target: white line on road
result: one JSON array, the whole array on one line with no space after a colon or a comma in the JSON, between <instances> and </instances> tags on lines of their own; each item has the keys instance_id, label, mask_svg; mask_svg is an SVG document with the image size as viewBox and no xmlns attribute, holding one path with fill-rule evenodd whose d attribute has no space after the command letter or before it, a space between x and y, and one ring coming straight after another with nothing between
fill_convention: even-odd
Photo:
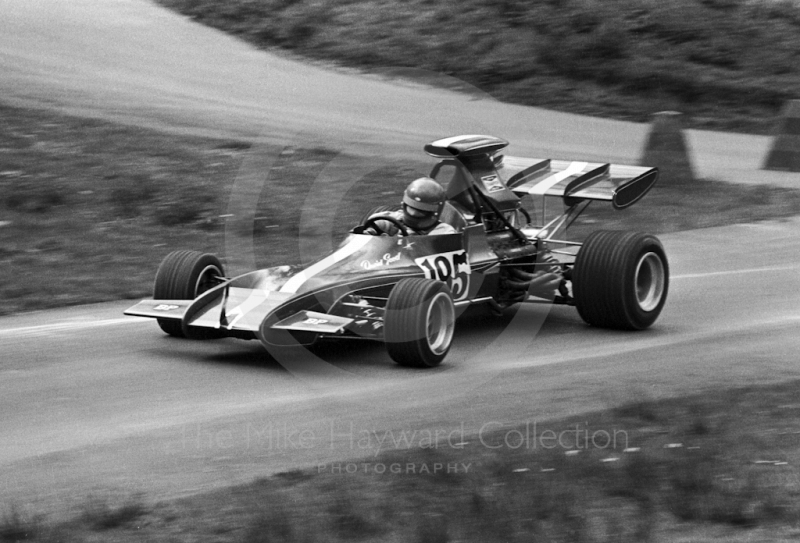
<instances>
[{"instance_id":1,"label":"white line on road","mask_svg":"<svg viewBox=\"0 0 800 543\"><path fill-rule=\"evenodd\" d=\"M76 330L93 328L125 324L133 324L147 322L152 322L152 319L137 317L123 317L125 318L108 319L92 321L71 321L34 326L5 329L0 329L0 337L5 336L21 336L45 334L55 332Z\"/></svg>"},{"instance_id":2,"label":"white line on road","mask_svg":"<svg viewBox=\"0 0 800 543\"><path fill-rule=\"evenodd\" d=\"M800 268L796 265L791 266L785 266L767 267L737 270L733 270L713 272L709 272L690 274L684 274L671 276L671 279L676 279L699 278L728 275L765 272L782 271L797 269Z\"/></svg>"}]
</instances>

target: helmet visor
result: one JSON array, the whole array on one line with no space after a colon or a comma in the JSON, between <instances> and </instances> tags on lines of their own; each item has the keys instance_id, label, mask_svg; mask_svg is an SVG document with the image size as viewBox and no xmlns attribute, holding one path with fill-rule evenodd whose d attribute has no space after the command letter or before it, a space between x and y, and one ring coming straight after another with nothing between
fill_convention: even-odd
<instances>
[{"instance_id":1,"label":"helmet visor","mask_svg":"<svg viewBox=\"0 0 800 543\"><path fill-rule=\"evenodd\" d=\"M426 211L415 208L406 204L403 206L404 216L404 222L413 228L426 228L431 226L437 221L437 215L436 211Z\"/></svg>"}]
</instances>

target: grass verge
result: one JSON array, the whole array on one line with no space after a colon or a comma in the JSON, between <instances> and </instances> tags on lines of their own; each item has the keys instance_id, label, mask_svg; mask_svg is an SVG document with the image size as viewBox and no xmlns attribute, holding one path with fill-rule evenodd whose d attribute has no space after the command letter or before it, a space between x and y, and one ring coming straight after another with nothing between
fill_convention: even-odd
<instances>
[{"instance_id":1,"label":"grass verge","mask_svg":"<svg viewBox=\"0 0 800 543\"><path fill-rule=\"evenodd\" d=\"M681 110L690 126L769 133L784 101L797 98L800 76L800 4L795 0L673 0L667 3L653 0L505 0L493 3L482 0L412 0L401 2L382 0L352 0L345 2L322 2L315 0L158 0L161 4L263 47L278 47L308 57L373 70L413 67L458 78L502 100L584 114L646 122L654 111Z\"/></svg>"},{"instance_id":2,"label":"grass verge","mask_svg":"<svg viewBox=\"0 0 800 543\"><path fill-rule=\"evenodd\" d=\"M5 279L0 285L0 314L78 304L150 296L155 271L162 258L173 249L188 248L224 255L236 239L252 240L257 266L299 263L301 254L315 256L335 242L373 206L398 202L407 182L428 172L432 164L421 152L419 162L380 164L357 180L328 174L330 163L360 165L354 160L320 148L266 148L255 151L245 142L180 137L110 123L0 106L0 271ZM658 186L639 204L620 214L602 206L591 206L583 226L642 230L656 233L791 216L800 213L800 192L763 186L751 187L702 180L689 187ZM246 162L258 153L274 158L265 171L254 171ZM232 194L243 187L248 188L250 214L238 209Z\"/></svg>"},{"instance_id":3,"label":"grass verge","mask_svg":"<svg viewBox=\"0 0 800 543\"><path fill-rule=\"evenodd\" d=\"M21 512L15 504L13 504L5 511L0 524L0 541L6 542L32 540L40 535L40 517L29 517Z\"/></svg>"},{"instance_id":4,"label":"grass verge","mask_svg":"<svg viewBox=\"0 0 800 543\"><path fill-rule=\"evenodd\" d=\"M57 534L61 541L207 541L268 542L345 541L481 542L554 541L587 542L626 541L780 541L800 537L800 431L797 400L800 381L722 391L701 396L655 401L643 400L613 409L554 421L524 421L472 435L442 433L440 439L415 448L385 451L374 457L348 460L279 474L244 485L150 506L138 499L115 507L103 505L101 513L84 514L64 524L47 524L40 520L36 534ZM0 535L20 533L21 520L6 516Z\"/></svg>"}]
</instances>

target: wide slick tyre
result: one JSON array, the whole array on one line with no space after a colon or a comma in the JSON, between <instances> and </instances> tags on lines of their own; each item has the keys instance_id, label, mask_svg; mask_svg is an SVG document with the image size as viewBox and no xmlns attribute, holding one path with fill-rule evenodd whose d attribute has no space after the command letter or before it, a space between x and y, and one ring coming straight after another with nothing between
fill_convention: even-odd
<instances>
[{"instance_id":1,"label":"wide slick tyre","mask_svg":"<svg viewBox=\"0 0 800 543\"><path fill-rule=\"evenodd\" d=\"M630 330L640 330L651 326L659 316L666 301L669 283L669 267L665 251L660 241L653 235L641 233L612 231L597 231L588 236L576 258L572 276L573 295L578 312L584 321L591 325L608 328Z\"/></svg>"},{"instance_id":2,"label":"wide slick tyre","mask_svg":"<svg viewBox=\"0 0 800 543\"><path fill-rule=\"evenodd\" d=\"M167 300L192 300L204 292L217 285L219 277L224 277L223 266L216 256L189 250L173 251L165 257L158 269L155 280L153 298ZM168 319L157 319L158 324L165 333L176 337L186 337L180 321Z\"/></svg>"},{"instance_id":3,"label":"wide slick tyre","mask_svg":"<svg viewBox=\"0 0 800 543\"><path fill-rule=\"evenodd\" d=\"M421 368L438 366L449 351L453 338L455 323L455 310L451 293L444 283L422 278L409 278L398 281L388 297L384 321L384 334L387 350L391 358L400 365Z\"/></svg>"}]
</instances>

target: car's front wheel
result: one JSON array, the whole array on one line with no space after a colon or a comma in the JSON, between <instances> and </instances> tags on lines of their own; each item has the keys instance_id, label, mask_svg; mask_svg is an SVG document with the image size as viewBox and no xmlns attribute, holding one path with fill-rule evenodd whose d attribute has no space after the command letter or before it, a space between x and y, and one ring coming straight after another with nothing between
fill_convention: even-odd
<instances>
[{"instance_id":1,"label":"car's front wheel","mask_svg":"<svg viewBox=\"0 0 800 543\"><path fill-rule=\"evenodd\" d=\"M425 368L439 365L449 351L453 339L455 324L455 311L451 293L444 283L422 278L408 278L400 281L395 285L388 298L384 320L384 331L387 350L392 359L400 365Z\"/></svg>"},{"instance_id":2,"label":"car's front wheel","mask_svg":"<svg viewBox=\"0 0 800 543\"><path fill-rule=\"evenodd\" d=\"M649 234L612 231L599 231L591 234L586 240L577 255L572 276L573 294L578 311L585 322L600 327L635 330L645 329L654 323L660 314L666 301L669 283L669 267L664 249L658 238Z\"/></svg>"},{"instance_id":3,"label":"car's front wheel","mask_svg":"<svg viewBox=\"0 0 800 543\"><path fill-rule=\"evenodd\" d=\"M220 283L218 279L224 277L223 266L216 256L189 250L173 251L165 257L158 269L155 280L153 297L157 300L191 300ZM176 337L185 337L181 322L173 319L157 319L158 324L165 333Z\"/></svg>"}]
</instances>

